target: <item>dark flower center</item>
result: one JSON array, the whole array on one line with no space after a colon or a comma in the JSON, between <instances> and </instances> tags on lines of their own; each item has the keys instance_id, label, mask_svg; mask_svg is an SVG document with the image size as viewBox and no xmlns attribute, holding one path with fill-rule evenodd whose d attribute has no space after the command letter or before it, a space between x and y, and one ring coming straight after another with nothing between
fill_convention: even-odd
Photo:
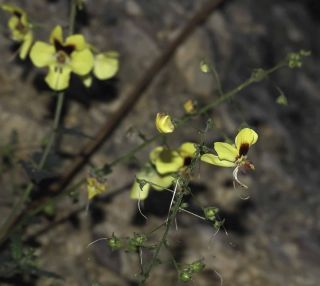
<instances>
[{"instance_id":1,"label":"dark flower center","mask_svg":"<svg viewBox=\"0 0 320 286\"><path fill-rule=\"evenodd\" d=\"M186 166L189 166L190 165L192 161L192 157L185 157L184 160L184 164L182 165Z\"/></svg>"},{"instance_id":2,"label":"dark flower center","mask_svg":"<svg viewBox=\"0 0 320 286\"><path fill-rule=\"evenodd\" d=\"M14 10L13 15L20 19L22 16L22 15L19 11L15 11Z\"/></svg>"},{"instance_id":3,"label":"dark flower center","mask_svg":"<svg viewBox=\"0 0 320 286\"><path fill-rule=\"evenodd\" d=\"M249 150L249 144L247 143L242 143L240 146L239 150L239 154L240 158L242 156L248 155L247 154Z\"/></svg>"},{"instance_id":4,"label":"dark flower center","mask_svg":"<svg viewBox=\"0 0 320 286\"><path fill-rule=\"evenodd\" d=\"M21 34L26 34L28 30L28 29L20 20L15 27Z\"/></svg>"},{"instance_id":5,"label":"dark flower center","mask_svg":"<svg viewBox=\"0 0 320 286\"><path fill-rule=\"evenodd\" d=\"M68 56L64 53L66 52L61 51L58 51L57 55L56 53L56 59L59 64L65 64L67 60Z\"/></svg>"},{"instance_id":6,"label":"dark flower center","mask_svg":"<svg viewBox=\"0 0 320 286\"><path fill-rule=\"evenodd\" d=\"M64 45L61 43L56 39L54 39L54 46L56 50L57 51L59 52L60 51L64 52L66 55L70 56L73 51L74 51L76 47L75 46L70 44L68 45Z\"/></svg>"}]
</instances>

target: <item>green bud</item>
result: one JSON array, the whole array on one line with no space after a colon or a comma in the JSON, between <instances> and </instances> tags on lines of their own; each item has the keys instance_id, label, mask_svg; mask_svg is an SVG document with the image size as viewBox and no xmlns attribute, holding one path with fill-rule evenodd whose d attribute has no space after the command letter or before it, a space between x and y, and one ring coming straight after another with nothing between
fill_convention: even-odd
<instances>
[{"instance_id":1,"label":"green bud","mask_svg":"<svg viewBox=\"0 0 320 286\"><path fill-rule=\"evenodd\" d=\"M289 53L288 58L288 66L291 68L298 68L296 67L300 68L302 65L301 58L300 54L296 53Z\"/></svg>"},{"instance_id":2,"label":"green bud","mask_svg":"<svg viewBox=\"0 0 320 286\"><path fill-rule=\"evenodd\" d=\"M276 102L277 104L282 105L287 105L288 103L288 101L285 95L283 94L281 94L277 97Z\"/></svg>"},{"instance_id":3,"label":"green bud","mask_svg":"<svg viewBox=\"0 0 320 286\"><path fill-rule=\"evenodd\" d=\"M194 261L190 266L190 271L193 272L197 273L202 271L205 267L205 265L202 260L196 260L198 261Z\"/></svg>"},{"instance_id":4,"label":"green bud","mask_svg":"<svg viewBox=\"0 0 320 286\"><path fill-rule=\"evenodd\" d=\"M115 250L120 249L122 245L121 246L121 242L119 238L118 238L113 234L112 233L112 237L107 240L107 243L109 247L113 250Z\"/></svg>"},{"instance_id":5,"label":"green bud","mask_svg":"<svg viewBox=\"0 0 320 286\"><path fill-rule=\"evenodd\" d=\"M256 82L258 82L262 80L264 78L265 74L265 70L261 69L263 68L259 68L257 69L256 69L252 72L251 79L252 80Z\"/></svg>"},{"instance_id":6,"label":"green bud","mask_svg":"<svg viewBox=\"0 0 320 286\"><path fill-rule=\"evenodd\" d=\"M182 282L189 282L192 278L192 274L189 269L185 269L179 273L179 280Z\"/></svg>"},{"instance_id":7,"label":"green bud","mask_svg":"<svg viewBox=\"0 0 320 286\"><path fill-rule=\"evenodd\" d=\"M134 236L133 240L134 240L136 246L142 246L143 244L147 239L145 235L141 234L136 234L135 232Z\"/></svg>"},{"instance_id":8,"label":"green bud","mask_svg":"<svg viewBox=\"0 0 320 286\"><path fill-rule=\"evenodd\" d=\"M134 237L130 238L129 237L128 244L128 251L129 251L133 252L137 250L137 248L143 246L143 244L147 239L145 235L134 233Z\"/></svg>"},{"instance_id":9,"label":"green bud","mask_svg":"<svg viewBox=\"0 0 320 286\"><path fill-rule=\"evenodd\" d=\"M201 72L205 73L209 73L210 71L210 66L203 60L201 60L200 64L200 68Z\"/></svg>"},{"instance_id":10,"label":"green bud","mask_svg":"<svg viewBox=\"0 0 320 286\"><path fill-rule=\"evenodd\" d=\"M216 219L216 214L218 213L219 209L215 207L208 207L203 209L204 213L204 214L206 218L207 219L211 221L215 221Z\"/></svg>"},{"instance_id":11,"label":"green bud","mask_svg":"<svg viewBox=\"0 0 320 286\"><path fill-rule=\"evenodd\" d=\"M218 220L214 221L213 225L215 229L220 229L223 224L224 224L225 220L224 218L223 220L219 221Z\"/></svg>"}]
</instances>

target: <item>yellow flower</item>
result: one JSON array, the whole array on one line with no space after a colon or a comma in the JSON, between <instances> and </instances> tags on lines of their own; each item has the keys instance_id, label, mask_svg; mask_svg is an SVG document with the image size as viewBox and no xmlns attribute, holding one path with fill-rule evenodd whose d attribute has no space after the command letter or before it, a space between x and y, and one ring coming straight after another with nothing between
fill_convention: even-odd
<instances>
[{"instance_id":1,"label":"yellow flower","mask_svg":"<svg viewBox=\"0 0 320 286\"><path fill-rule=\"evenodd\" d=\"M155 122L157 130L161 133L171 133L173 132L175 127L174 126L171 119L170 115L168 115L164 113L157 113L157 114Z\"/></svg>"},{"instance_id":2,"label":"yellow flower","mask_svg":"<svg viewBox=\"0 0 320 286\"><path fill-rule=\"evenodd\" d=\"M130 195L131 199L141 200L145 200L148 196L150 188L152 188L159 191L163 190L169 187L173 183L174 179L172 176L168 175L161 176L150 166L148 166L138 173L136 177L137 179L134 183L131 189ZM143 185L143 182L141 185L141 181L145 181Z\"/></svg>"},{"instance_id":3,"label":"yellow flower","mask_svg":"<svg viewBox=\"0 0 320 286\"><path fill-rule=\"evenodd\" d=\"M114 51L109 51L111 52L102 53L95 55L94 58L93 74L100 80L106 80L114 76L117 72L119 68L119 62L118 57L119 57L118 53ZM92 84L92 78L91 74L89 74L84 77L83 78L83 82L86 87L90 87Z\"/></svg>"},{"instance_id":4,"label":"yellow flower","mask_svg":"<svg viewBox=\"0 0 320 286\"><path fill-rule=\"evenodd\" d=\"M92 176L89 176L86 181L87 185L87 189L88 199L90 200L92 199L97 195L101 194L107 191L107 186L106 182L102 181L102 180Z\"/></svg>"},{"instance_id":5,"label":"yellow flower","mask_svg":"<svg viewBox=\"0 0 320 286\"><path fill-rule=\"evenodd\" d=\"M137 199L142 200L146 199L149 193L150 188L160 191L169 187L172 185L175 179L172 175L173 174L181 171L190 164L193 157L195 156L196 150L195 144L190 142L186 142L180 146L177 150L171 150L167 148L161 146L157 147L150 152L150 159L152 166L148 165L141 171L136 176L137 179L133 185L131 190L130 197L133 199ZM142 180L146 182L144 184L140 184Z\"/></svg>"},{"instance_id":6,"label":"yellow flower","mask_svg":"<svg viewBox=\"0 0 320 286\"><path fill-rule=\"evenodd\" d=\"M20 8L13 5L7 4L2 4L0 7L3 10L12 14L8 22L8 26L11 32L11 38L15 41L21 43L19 55L20 59L25 59L27 55L32 44L33 38L32 27L28 19L26 12Z\"/></svg>"},{"instance_id":7,"label":"yellow flower","mask_svg":"<svg viewBox=\"0 0 320 286\"><path fill-rule=\"evenodd\" d=\"M183 143L177 150L179 154L183 159L183 165L184 167L188 167L191 163L191 162L194 157L196 153L196 149L195 144L190 142L185 142L187 143Z\"/></svg>"},{"instance_id":8,"label":"yellow flower","mask_svg":"<svg viewBox=\"0 0 320 286\"><path fill-rule=\"evenodd\" d=\"M50 44L44 43L46 42L37 41L32 48L30 54L31 59L35 66L40 67L48 67L49 69L48 73L45 79L50 88L57 91L66 89L69 85L71 71L79 76L83 76L89 73L93 67L93 56L91 51L83 36L79 34L72 35L68 37L63 42L63 34L61 26L56 26L50 36Z\"/></svg>"},{"instance_id":9,"label":"yellow flower","mask_svg":"<svg viewBox=\"0 0 320 286\"><path fill-rule=\"evenodd\" d=\"M177 172L182 166L183 168L184 160L177 151L171 150L167 148L160 146L154 149L150 154L150 160L155 167L158 173L162 175Z\"/></svg>"},{"instance_id":10,"label":"yellow flower","mask_svg":"<svg viewBox=\"0 0 320 286\"><path fill-rule=\"evenodd\" d=\"M257 142L258 138L258 134L253 130L249 128L243 128L237 135L235 139L235 146L224 142L214 142L214 148L217 154L215 155L208 153L201 156L201 160L207 163L223 167L235 167L233 173L233 179L243 187L247 188L247 186L240 182L238 178L238 174L239 168L250 169L254 169L254 165L249 161L247 159L247 155L249 150L251 146Z\"/></svg>"},{"instance_id":11,"label":"yellow flower","mask_svg":"<svg viewBox=\"0 0 320 286\"><path fill-rule=\"evenodd\" d=\"M243 128L237 135L235 139L235 146L224 142L214 142L214 148L218 156L208 153L201 156L201 160L210 164L225 167L232 167L241 165L250 163L247 159L247 154L251 145L255 144L258 138L258 134L253 130L249 128ZM247 165L251 168L253 168L253 164Z\"/></svg>"},{"instance_id":12,"label":"yellow flower","mask_svg":"<svg viewBox=\"0 0 320 286\"><path fill-rule=\"evenodd\" d=\"M186 113L190 114L195 113L196 109L196 103L192 100L187 100L184 104L183 106Z\"/></svg>"}]
</instances>

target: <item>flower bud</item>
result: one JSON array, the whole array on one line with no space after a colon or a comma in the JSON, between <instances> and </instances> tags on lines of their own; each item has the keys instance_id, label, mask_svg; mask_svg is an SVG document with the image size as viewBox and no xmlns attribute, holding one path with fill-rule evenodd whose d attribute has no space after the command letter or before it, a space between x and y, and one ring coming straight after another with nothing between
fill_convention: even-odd
<instances>
[{"instance_id":1,"label":"flower bud","mask_svg":"<svg viewBox=\"0 0 320 286\"><path fill-rule=\"evenodd\" d=\"M206 219L210 220L211 221L217 220L216 219L216 214L218 213L219 209L215 207L208 207L203 209Z\"/></svg>"},{"instance_id":2,"label":"flower bud","mask_svg":"<svg viewBox=\"0 0 320 286\"><path fill-rule=\"evenodd\" d=\"M174 126L171 119L170 115L168 115L164 113L157 113L157 114L155 122L157 130L161 133L171 133L173 132L175 127Z\"/></svg>"},{"instance_id":3,"label":"flower bud","mask_svg":"<svg viewBox=\"0 0 320 286\"><path fill-rule=\"evenodd\" d=\"M192 274L189 269L185 269L179 273L179 280L182 282L189 282L192 278Z\"/></svg>"},{"instance_id":4,"label":"flower bud","mask_svg":"<svg viewBox=\"0 0 320 286\"><path fill-rule=\"evenodd\" d=\"M195 101L191 100L187 100L184 104L183 106L186 113L188 114L192 114L196 112L196 105Z\"/></svg>"},{"instance_id":5,"label":"flower bud","mask_svg":"<svg viewBox=\"0 0 320 286\"><path fill-rule=\"evenodd\" d=\"M135 232L134 237L132 240L134 245L138 246L138 247L143 245L143 244L147 239L145 235L141 234L136 234Z\"/></svg>"},{"instance_id":6,"label":"flower bud","mask_svg":"<svg viewBox=\"0 0 320 286\"><path fill-rule=\"evenodd\" d=\"M198 261L194 261L190 266L190 271L193 272L197 273L202 271L205 267L205 265L202 260L196 260Z\"/></svg>"},{"instance_id":7,"label":"flower bud","mask_svg":"<svg viewBox=\"0 0 320 286\"><path fill-rule=\"evenodd\" d=\"M107 240L107 243L109 247L113 250L116 250L121 248L121 242L119 238L118 238L113 234L112 233L112 237Z\"/></svg>"}]
</instances>

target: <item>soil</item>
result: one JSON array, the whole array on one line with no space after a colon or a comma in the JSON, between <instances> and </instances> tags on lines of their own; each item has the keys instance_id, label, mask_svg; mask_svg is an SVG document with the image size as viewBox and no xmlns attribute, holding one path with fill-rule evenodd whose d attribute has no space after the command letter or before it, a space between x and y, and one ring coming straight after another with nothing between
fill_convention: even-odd
<instances>
[{"instance_id":1,"label":"soil","mask_svg":"<svg viewBox=\"0 0 320 286\"><path fill-rule=\"evenodd\" d=\"M200 73L199 64L204 59L214 65L218 73L223 91L228 91L248 78L254 68L271 68L291 51L310 50L313 54L304 63L301 69L282 69L264 81L253 85L240 92L231 100L169 136L168 144L176 149L184 141L201 142L208 117L214 126L203 135L206 143L210 148L215 140L233 139L240 127L247 125L259 132L259 140L249 153L256 170L244 178L250 189L244 193L235 191L232 182L232 170L203 164L195 174L191 186L197 200L204 206L217 206L221 211L220 216L225 218L225 229L216 234L212 226L193 216L181 213L177 221L178 229L172 228L168 242L178 263L188 263L203 258L207 268L184 285L291 286L319 286L320 274L319 176L320 104L319 90L320 62L319 19L320 5L317 0L296 1L280 0L240 1L225 1L181 46L115 131L113 135L90 160L90 165L100 167L124 154L142 142L140 133L149 138L156 134L154 119L157 112L167 112L177 118L183 114L183 103L190 98L203 105L219 97L217 80L211 75ZM110 250L104 240L87 247L93 240L115 234L122 238L138 233L146 233L165 221L171 197L170 193L153 191L142 207L148 221L139 214L136 202L130 199L129 192L136 174L148 159L149 150L162 142L158 142L140 151L131 161L116 166L108 177L109 192L116 195L104 195L92 202L87 213L84 209L86 202L85 189L80 186L78 198L66 197L53 205L53 213L39 216L31 222L24 235L27 245L34 248L37 264L42 269L60 275L64 280L33 276L24 284L22 275L0 279L0 285L58 285L79 286L95 285L116 286L136 285L139 271L139 259L136 254ZM120 55L120 70L116 77L107 81L94 81L91 89L86 89L77 78L73 78L63 113L63 126L92 137L125 100L148 66L159 56L188 20L206 1L109 0L105 1L85 1L85 8L78 16L77 31L83 33L90 42L101 50L117 50ZM3 31L0 35L0 146L6 146L17 136L13 167L3 161L0 208L1 222L7 216L28 178L20 162L34 160L39 157L43 140L50 130L56 98L44 83L45 70L35 69L29 61L23 62L15 59L11 41ZM51 28L58 24L68 26L68 9L66 1L9 1L24 8L37 25L36 35L47 42ZM93 139L65 134L59 139L59 148L50 158L48 165L57 175L68 167L83 144ZM177 272L170 262L170 255L164 250L160 258L163 263L155 267L147 283L151 286L185 284L177 281ZM276 102L281 92L287 97L288 105L281 105ZM190 199L188 208L198 213L200 208ZM161 235L162 229L150 237L150 243L157 241ZM75 179L84 178L90 169L89 164ZM151 258L151 253L146 250L143 256L144 262ZM34 195L34 199L43 195L40 188ZM6 26L6 20L1 16L2 31Z\"/></svg>"}]
</instances>

